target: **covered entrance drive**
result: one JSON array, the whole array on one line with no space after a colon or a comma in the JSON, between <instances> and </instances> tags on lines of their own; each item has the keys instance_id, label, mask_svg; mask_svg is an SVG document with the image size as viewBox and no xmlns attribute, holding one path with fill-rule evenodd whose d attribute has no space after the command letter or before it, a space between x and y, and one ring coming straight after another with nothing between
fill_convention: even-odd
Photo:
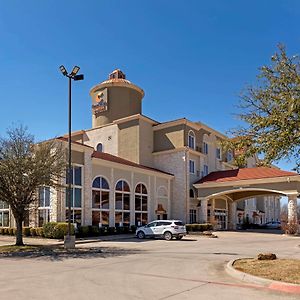
<instances>
[{"instance_id":1,"label":"covered entrance drive","mask_svg":"<svg viewBox=\"0 0 300 300\"><path fill-rule=\"evenodd\" d=\"M262 167L256 168L248 168L213 172L204 177L193 185L198 191L198 200L200 200L200 222L204 223L213 221L218 229L236 229L237 220L237 202L244 199L253 198L258 196L279 195L288 196L288 223L298 222L297 217L297 198L300 192L300 177L297 173L284 171L278 169Z\"/></svg>"}]
</instances>

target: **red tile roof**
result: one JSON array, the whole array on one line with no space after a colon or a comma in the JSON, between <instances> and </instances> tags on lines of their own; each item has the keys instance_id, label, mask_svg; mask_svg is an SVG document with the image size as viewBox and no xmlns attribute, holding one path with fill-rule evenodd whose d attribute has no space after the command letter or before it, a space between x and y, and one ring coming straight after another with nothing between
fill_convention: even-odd
<instances>
[{"instance_id":1,"label":"red tile roof","mask_svg":"<svg viewBox=\"0 0 300 300\"><path fill-rule=\"evenodd\" d=\"M254 168L246 168L230 170L212 172L194 184L211 183L216 183L233 181L246 180L257 179L270 178L290 176L295 176L300 175L294 172L285 171L273 168L263 167L258 167Z\"/></svg>"},{"instance_id":2,"label":"red tile roof","mask_svg":"<svg viewBox=\"0 0 300 300\"><path fill-rule=\"evenodd\" d=\"M121 164L128 166L130 166L143 169L157 172L173 176L174 175L154 168L152 168L138 164L128 160L112 155L107 153L94 151L92 155L93 158L96 158L105 160Z\"/></svg>"}]
</instances>

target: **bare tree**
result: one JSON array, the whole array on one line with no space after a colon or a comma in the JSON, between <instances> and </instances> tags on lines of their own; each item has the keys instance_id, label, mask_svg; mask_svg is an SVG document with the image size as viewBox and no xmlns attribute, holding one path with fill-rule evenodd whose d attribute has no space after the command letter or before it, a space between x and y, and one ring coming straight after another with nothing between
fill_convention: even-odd
<instances>
[{"instance_id":1,"label":"bare tree","mask_svg":"<svg viewBox=\"0 0 300 300\"><path fill-rule=\"evenodd\" d=\"M16 222L16 245L23 245L22 228L22 224L24 220L25 214L31 204L36 201L36 192L40 186L56 187L60 182L66 166L65 152L62 147L62 144L56 140L35 144L33 135L29 134L26 127L22 126L18 126L7 130L7 137L0 139L0 200L9 204Z\"/></svg>"}]
</instances>

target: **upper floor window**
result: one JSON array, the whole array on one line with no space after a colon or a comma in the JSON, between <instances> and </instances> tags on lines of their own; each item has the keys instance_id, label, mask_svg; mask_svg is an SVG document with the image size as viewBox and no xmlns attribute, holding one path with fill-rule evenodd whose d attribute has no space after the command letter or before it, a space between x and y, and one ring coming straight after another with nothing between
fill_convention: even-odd
<instances>
[{"instance_id":1,"label":"upper floor window","mask_svg":"<svg viewBox=\"0 0 300 300\"><path fill-rule=\"evenodd\" d=\"M227 161L229 162L233 160L233 152L230 150L228 150L227 155Z\"/></svg>"},{"instance_id":2,"label":"upper floor window","mask_svg":"<svg viewBox=\"0 0 300 300\"><path fill-rule=\"evenodd\" d=\"M190 189L189 195L190 193L190 198L195 198L195 194L193 189Z\"/></svg>"},{"instance_id":3,"label":"upper floor window","mask_svg":"<svg viewBox=\"0 0 300 300\"><path fill-rule=\"evenodd\" d=\"M208 154L208 144L205 142L203 142L203 152L204 154Z\"/></svg>"},{"instance_id":4,"label":"upper floor window","mask_svg":"<svg viewBox=\"0 0 300 300\"><path fill-rule=\"evenodd\" d=\"M195 135L193 131L189 131L188 138L188 147L194 149L195 149Z\"/></svg>"},{"instance_id":5,"label":"upper floor window","mask_svg":"<svg viewBox=\"0 0 300 300\"><path fill-rule=\"evenodd\" d=\"M195 172L195 161L191 160L189 160L189 172L194 174Z\"/></svg>"},{"instance_id":6,"label":"upper floor window","mask_svg":"<svg viewBox=\"0 0 300 300\"><path fill-rule=\"evenodd\" d=\"M204 176L208 175L209 172L208 165L204 165L204 173L203 171L204 175Z\"/></svg>"},{"instance_id":7,"label":"upper floor window","mask_svg":"<svg viewBox=\"0 0 300 300\"><path fill-rule=\"evenodd\" d=\"M50 207L50 187L40 187L39 190L39 207Z\"/></svg>"},{"instance_id":8,"label":"upper floor window","mask_svg":"<svg viewBox=\"0 0 300 300\"><path fill-rule=\"evenodd\" d=\"M71 183L71 185L82 186L82 167L78 166L73 166L71 169L70 180L69 177L68 171L67 169L66 176L66 184Z\"/></svg>"},{"instance_id":9,"label":"upper floor window","mask_svg":"<svg viewBox=\"0 0 300 300\"><path fill-rule=\"evenodd\" d=\"M217 159L221 159L221 149L220 148L216 148L216 157Z\"/></svg>"},{"instance_id":10,"label":"upper floor window","mask_svg":"<svg viewBox=\"0 0 300 300\"><path fill-rule=\"evenodd\" d=\"M102 143L98 143L96 149L97 152L103 152L103 144Z\"/></svg>"}]
</instances>

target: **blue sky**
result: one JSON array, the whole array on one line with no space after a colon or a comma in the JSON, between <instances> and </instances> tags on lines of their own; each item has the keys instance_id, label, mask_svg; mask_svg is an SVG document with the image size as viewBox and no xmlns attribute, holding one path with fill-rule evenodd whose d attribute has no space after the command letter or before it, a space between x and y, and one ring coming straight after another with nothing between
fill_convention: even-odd
<instances>
[{"instance_id":1,"label":"blue sky","mask_svg":"<svg viewBox=\"0 0 300 300\"><path fill-rule=\"evenodd\" d=\"M32 133L40 140L67 133L67 80L59 73L58 66L63 63L69 70L75 65L79 65L86 80L73 84L73 130L91 128L91 101L89 95L90 88L106 78L113 69L120 68L126 73L128 79L134 82L145 90L146 95L143 101L143 113L159 121L164 121L184 117L196 121L201 121L220 131L225 132L238 124L234 114L237 110L238 96L245 85L254 82L259 66L270 63L269 57L274 53L279 42L286 43L288 54L299 54L300 36L300 1L237 1L177 1L173 0L165 1L115 1L90 1L11 0L0 2L0 59L1 63L0 80L0 135L4 135L6 130L13 122L27 125ZM286 169L290 169L293 164L280 163Z\"/></svg>"}]
</instances>

